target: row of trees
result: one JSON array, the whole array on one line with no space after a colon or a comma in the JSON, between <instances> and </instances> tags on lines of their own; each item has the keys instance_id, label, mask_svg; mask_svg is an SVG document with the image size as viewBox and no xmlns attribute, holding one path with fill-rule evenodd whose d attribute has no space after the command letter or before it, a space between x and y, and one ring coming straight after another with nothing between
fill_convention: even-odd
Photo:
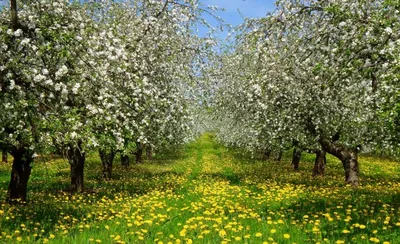
<instances>
[{"instance_id":1,"label":"row of trees","mask_svg":"<svg viewBox=\"0 0 400 244\"><path fill-rule=\"evenodd\" d=\"M221 58L221 71L212 73L211 79L214 90L218 90L214 106L214 115L221 124L218 134L220 139L230 145L261 150L268 156L272 150L280 151L294 147L293 160L296 169L303 150L314 152L317 156L314 174L319 175L323 173L326 152L335 156L343 162L346 184L359 185L359 167L357 155L361 148L397 151L400 145L400 82L399 78L400 58L400 2L381 0L377 1L357 0L342 1L336 0L278 0L276 10L263 18L249 20L238 29L234 50L223 54Z\"/></svg>"},{"instance_id":2,"label":"row of trees","mask_svg":"<svg viewBox=\"0 0 400 244\"><path fill-rule=\"evenodd\" d=\"M188 100L196 78L212 48L212 39L198 37L195 31L199 23L205 23L202 17L205 13L212 14L214 10L200 7L195 0L133 1L79 1L57 0L28 1L17 4L17 0L12 0L9 7L5 6L0 13L0 148L14 157L8 194L8 200L21 199L26 200L27 185L31 171L31 164L36 155L55 149L68 157L71 170L71 191L79 191L84 189L84 173L85 152L95 149L99 151L104 168L104 177L111 178L112 162L116 152L121 152L123 157L135 152L139 161L144 148L158 148L187 141L191 136L192 122Z\"/></svg>"}]
</instances>

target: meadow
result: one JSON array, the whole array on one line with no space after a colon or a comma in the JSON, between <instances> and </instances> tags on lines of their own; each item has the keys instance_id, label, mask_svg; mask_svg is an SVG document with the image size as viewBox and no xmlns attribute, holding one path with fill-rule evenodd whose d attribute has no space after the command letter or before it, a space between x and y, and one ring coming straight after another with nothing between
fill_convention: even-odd
<instances>
[{"instance_id":1,"label":"meadow","mask_svg":"<svg viewBox=\"0 0 400 244\"><path fill-rule=\"evenodd\" d=\"M328 156L325 178L312 178L314 155L303 154L299 172L294 172L290 164L290 152L285 153L283 160L279 162L258 160L218 144L212 134L206 134L177 152L161 154L139 165L132 164L129 168L121 167L117 158L112 180L104 181L101 176L101 163L95 152L89 156L85 170L85 184L87 190L83 193L72 195L65 191L69 186L69 164L65 159L49 156L40 158L34 163L28 191L29 204L11 206L5 203L11 164L0 164L0 243L212 243L400 243L400 163L393 160L360 155L361 186L357 188L345 186L343 168L340 162Z\"/></svg>"}]
</instances>

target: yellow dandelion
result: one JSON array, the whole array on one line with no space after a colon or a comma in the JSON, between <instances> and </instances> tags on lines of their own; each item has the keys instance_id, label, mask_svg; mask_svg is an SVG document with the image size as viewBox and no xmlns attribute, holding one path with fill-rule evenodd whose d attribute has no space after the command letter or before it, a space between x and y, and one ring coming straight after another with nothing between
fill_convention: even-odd
<instances>
[{"instance_id":1,"label":"yellow dandelion","mask_svg":"<svg viewBox=\"0 0 400 244\"><path fill-rule=\"evenodd\" d=\"M375 237L371 237L369 240L376 243L379 243L381 241L379 239Z\"/></svg>"},{"instance_id":2,"label":"yellow dandelion","mask_svg":"<svg viewBox=\"0 0 400 244\"><path fill-rule=\"evenodd\" d=\"M227 235L225 234L227 234L225 230L220 230L219 232L219 236L223 237Z\"/></svg>"},{"instance_id":3,"label":"yellow dandelion","mask_svg":"<svg viewBox=\"0 0 400 244\"><path fill-rule=\"evenodd\" d=\"M289 239L290 237L290 235L289 234L285 234L282 236L286 239Z\"/></svg>"}]
</instances>

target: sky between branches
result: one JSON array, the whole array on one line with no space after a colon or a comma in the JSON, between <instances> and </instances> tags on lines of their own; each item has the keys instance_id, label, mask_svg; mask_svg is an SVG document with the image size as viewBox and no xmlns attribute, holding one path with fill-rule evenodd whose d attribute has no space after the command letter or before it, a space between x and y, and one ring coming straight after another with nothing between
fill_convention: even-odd
<instances>
[{"instance_id":1,"label":"sky between branches","mask_svg":"<svg viewBox=\"0 0 400 244\"><path fill-rule=\"evenodd\" d=\"M222 12L218 12L218 16L222 17L222 18L226 23L231 25L236 26L243 23L245 17L250 18L256 18L265 16L267 12L273 11L275 8L275 0L200 0L205 6L210 5L217 6L226 10ZM205 16L208 21L215 26L217 23L214 19L209 16ZM220 38L224 38L227 36L227 32L225 31L219 35ZM199 28L200 35L205 34L205 28Z\"/></svg>"}]
</instances>

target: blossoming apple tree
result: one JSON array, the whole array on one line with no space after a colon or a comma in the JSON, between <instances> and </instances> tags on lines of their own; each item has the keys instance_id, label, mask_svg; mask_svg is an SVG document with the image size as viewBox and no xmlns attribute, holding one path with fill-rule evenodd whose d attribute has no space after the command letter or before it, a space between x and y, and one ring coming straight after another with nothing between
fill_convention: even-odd
<instances>
[{"instance_id":1,"label":"blossoming apple tree","mask_svg":"<svg viewBox=\"0 0 400 244\"><path fill-rule=\"evenodd\" d=\"M373 148L378 147L392 148L400 146L393 139L388 126L388 113L395 113L392 108L398 103L399 81L398 73L399 61L399 17L398 3L391 1L377 1L373 2L360 0L344 1L312 1L282 0L276 2L277 10L263 18L248 21L239 34L236 48L225 61L226 70L221 93L220 109L233 127L229 132L221 131L222 137L248 145L253 146L254 142L263 142L269 145L281 146L295 144L300 147L321 149L339 158L344 166L346 183L359 185L359 170L357 154L361 147Z\"/></svg>"},{"instance_id":2,"label":"blossoming apple tree","mask_svg":"<svg viewBox=\"0 0 400 244\"><path fill-rule=\"evenodd\" d=\"M45 148L57 146L68 157L71 168L71 191L83 190L85 153L88 149L99 149L103 161L105 178L111 177L111 164L114 152L118 150L126 152L133 148L137 151L145 144L155 147L167 143L179 143L187 137L190 124L184 91L190 85L197 63L206 52L202 52L205 40L194 35L193 28L201 18L202 10L195 1L106 1L81 3L62 0L55 1L41 0L17 5L17 1L11 1L10 8L4 7L0 13L0 109L0 147L13 155L14 159L8 196L10 200L19 199L26 200L26 189L34 156Z\"/></svg>"}]
</instances>

